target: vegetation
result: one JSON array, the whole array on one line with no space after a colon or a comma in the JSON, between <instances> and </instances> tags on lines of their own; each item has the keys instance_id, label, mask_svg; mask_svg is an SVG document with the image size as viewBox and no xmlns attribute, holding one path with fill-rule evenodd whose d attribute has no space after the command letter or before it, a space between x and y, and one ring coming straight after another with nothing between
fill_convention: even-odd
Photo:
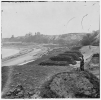
<instances>
[{"instance_id":1,"label":"vegetation","mask_svg":"<svg viewBox=\"0 0 101 100\"><path fill-rule=\"evenodd\" d=\"M51 66L45 67L38 65L37 64L33 62L33 63L28 64L20 66L13 66L12 74L11 79L12 77L12 80L8 88L8 92L3 95L2 98L12 99L19 98L31 98L31 96L33 96L39 88L40 86L47 78L48 77L51 75L53 75L61 71L65 71L69 69L67 67L59 66L60 67L55 66ZM23 88L23 90L19 90L18 87L19 83ZM41 59L43 60L42 57ZM5 74L7 75L6 72ZM16 94L15 92L16 90Z\"/></svg>"},{"instance_id":2,"label":"vegetation","mask_svg":"<svg viewBox=\"0 0 101 100\"><path fill-rule=\"evenodd\" d=\"M58 44L63 46L64 45L70 45L68 44L72 45L76 43L80 40L80 36L81 37L81 39L84 34L80 33L82 34L74 33L76 34L72 33L60 35L44 35L39 32L35 33L35 35L31 35L33 34L30 32L28 33L24 36L15 37L11 38L5 38L1 40L4 42L15 42L30 43L43 43L48 44L49 43ZM76 40L71 41L71 36L72 38L75 34L75 37L78 37L74 39Z\"/></svg>"},{"instance_id":3,"label":"vegetation","mask_svg":"<svg viewBox=\"0 0 101 100\"><path fill-rule=\"evenodd\" d=\"M99 56L98 52L97 54L94 54L93 57L99 57Z\"/></svg>"},{"instance_id":4,"label":"vegetation","mask_svg":"<svg viewBox=\"0 0 101 100\"><path fill-rule=\"evenodd\" d=\"M80 58L82 56L81 52L76 50L72 50L70 51L63 52L68 54L69 53L76 53Z\"/></svg>"},{"instance_id":5,"label":"vegetation","mask_svg":"<svg viewBox=\"0 0 101 100\"><path fill-rule=\"evenodd\" d=\"M58 56L60 55L49 58L53 61L66 61L71 62L75 60L70 56Z\"/></svg>"},{"instance_id":6,"label":"vegetation","mask_svg":"<svg viewBox=\"0 0 101 100\"><path fill-rule=\"evenodd\" d=\"M48 66L65 66L69 65L69 62L65 61L55 61L47 60L45 61L40 63L39 65Z\"/></svg>"},{"instance_id":7,"label":"vegetation","mask_svg":"<svg viewBox=\"0 0 101 100\"><path fill-rule=\"evenodd\" d=\"M5 87L8 77L10 68L7 66L3 66L1 69L1 74L2 72L1 76L2 74L2 87L1 87L3 91L4 86Z\"/></svg>"},{"instance_id":8,"label":"vegetation","mask_svg":"<svg viewBox=\"0 0 101 100\"><path fill-rule=\"evenodd\" d=\"M82 41L81 41L83 46L85 46L89 45L89 49L90 47L90 46L93 40L93 37L92 39L90 34L86 34L83 38Z\"/></svg>"},{"instance_id":9,"label":"vegetation","mask_svg":"<svg viewBox=\"0 0 101 100\"><path fill-rule=\"evenodd\" d=\"M43 55L42 58L40 58L34 61L24 65L18 66L14 66L12 72L11 80L12 78L12 80L8 88L8 92L3 95L3 98L24 98L32 98L34 94L35 96L36 90L40 90L40 97L45 98L64 98L64 96L62 96L55 91L52 90L51 85L52 82L55 78L57 74L55 74L61 72L65 71L69 71L74 68L69 68L68 64L76 64L77 59L79 62L79 57L83 56L82 55L78 50L81 46L78 47L72 48L72 50L71 51L67 51L66 52L67 48L61 48L55 49L52 51L48 52L48 54L47 55ZM76 82L72 81L69 80L66 84L67 84L68 87L69 81L71 82L69 83L73 85L73 88L71 86L70 89L72 90L74 87L75 91L74 89L75 95L73 95L77 98L84 98L88 97L93 98L99 98L99 80L93 75L88 72L84 71L86 72L77 72L79 76L78 78L82 76L84 79L84 77L89 80L89 82L88 81L84 84L85 78L84 81L80 80L81 81L78 86L77 88L76 86ZM7 82L9 70L10 67L6 66L5 66L3 67L2 68L2 90L4 87L6 82ZM89 84L90 81L90 85L91 84L93 84L93 86L92 90L94 90L91 95L85 94L86 92L87 84ZM50 77L51 75L52 77L49 81L45 82L47 79L47 77ZM19 84L24 88L19 90L18 85ZM26 35L26 39L28 37L32 38L33 36ZM50 45L49 46L49 47L53 48L56 46ZM63 41L63 40L61 40L60 42L62 45ZM67 78L68 75L65 75L63 76ZM60 89L59 91L64 93L64 89L62 92L61 91ZM71 76L76 76L73 74L71 74ZM37 39L38 39L37 33L36 35ZM93 55L96 56L98 56L98 54ZM91 93L88 90L87 91L87 92ZM40 86L40 85L42 85L41 89ZM82 88L78 87L81 86ZM47 42L46 40L45 44ZM70 78L71 80L73 79L71 78ZM78 81L78 80L79 79L75 80ZM55 86L54 83L53 86ZM96 93L94 92L95 90L96 92ZM41 42L40 40L39 43ZM52 87L55 88L57 87ZM28 41L30 41L29 39ZM48 47L47 45L46 47ZM73 84L71 83L73 82ZM65 78L64 79L65 81Z\"/></svg>"},{"instance_id":10,"label":"vegetation","mask_svg":"<svg viewBox=\"0 0 101 100\"><path fill-rule=\"evenodd\" d=\"M8 92L3 94L2 98L29 98L33 95L34 95L35 90L40 86L40 82L45 80L48 75L49 77L49 73L53 75L54 74L62 70L67 70L67 67L59 66L60 67L55 66L51 66L45 67L39 65L39 63L45 61L51 57L51 56L56 55L64 51L66 49L62 48L57 49L59 50L55 49L54 50L49 52L48 55L43 55L42 58L38 58L38 59L34 61L24 65L18 66L17 65L12 67L10 66L5 66L7 67L3 66L2 69L3 69L2 72L2 86L3 86L2 88L4 89L6 81L7 82L9 71L9 68L13 68L12 71L12 76L10 76L9 77L11 77L11 82L8 88ZM18 92L14 94L14 93L16 90L19 83L23 88L24 89L24 93L23 95L23 91ZM68 62L65 63L68 65ZM28 96L31 95L30 97Z\"/></svg>"},{"instance_id":11,"label":"vegetation","mask_svg":"<svg viewBox=\"0 0 101 100\"><path fill-rule=\"evenodd\" d=\"M90 47L90 45L97 45L98 47L99 43L99 37L97 37L99 34L99 30L97 31L92 32L94 33L87 33L85 36L84 35L82 40L81 43L84 47L85 46L89 45L89 49Z\"/></svg>"},{"instance_id":12,"label":"vegetation","mask_svg":"<svg viewBox=\"0 0 101 100\"><path fill-rule=\"evenodd\" d=\"M80 60L79 56L75 53L62 53L64 54L59 54L59 56L66 56L64 57L71 56L74 60L79 61L80 61Z\"/></svg>"},{"instance_id":13,"label":"vegetation","mask_svg":"<svg viewBox=\"0 0 101 100\"><path fill-rule=\"evenodd\" d=\"M77 60L78 61L81 59L78 57L81 57L81 53L77 51L67 51L64 53L59 53L58 55L54 56L53 56L49 58L51 60L46 60L40 63L38 64L40 65L42 65L45 66L43 65L47 66L45 65L50 66L55 66L53 65L60 66L66 66L70 64L71 64L75 65Z\"/></svg>"},{"instance_id":14,"label":"vegetation","mask_svg":"<svg viewBox=\"0 0 101 100\"><path fill-rule=\"evenodd\" d=\"M78 50L79 52L79 49L83 46L77 46L70 49L72 50L76 50L77 51Z\"/></svg>"},{"instance_id":15,"label":"vegetation","mask_svg":"<svg viewBox=\"0 0 101 100\"><path fill-rule=\"evenodd\" d=\"M40 91L40 96L43 98L99 98L100 91L99 90L99 80L92 74L87 71L72 71L74 72L70 71L72 72L62 72L55 75L54 75L41 86L40 90L41 92Z\"/></svg>"}]
</instances>

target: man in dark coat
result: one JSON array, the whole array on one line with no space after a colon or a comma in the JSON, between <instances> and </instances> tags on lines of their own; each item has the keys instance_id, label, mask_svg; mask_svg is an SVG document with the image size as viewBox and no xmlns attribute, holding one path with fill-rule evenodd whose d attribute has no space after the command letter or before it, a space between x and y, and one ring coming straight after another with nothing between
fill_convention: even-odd
<instances>
[{"instance_id":1,"label":"man in dark coat","mask_svg":"<svg viewBox=\"0 0 101 100\"><path fill-rule=\"evenodd\" d=\"M80 62L80 70L83 71L84 71L84 61L83 54Z\"/></svg>"}]
</instances>

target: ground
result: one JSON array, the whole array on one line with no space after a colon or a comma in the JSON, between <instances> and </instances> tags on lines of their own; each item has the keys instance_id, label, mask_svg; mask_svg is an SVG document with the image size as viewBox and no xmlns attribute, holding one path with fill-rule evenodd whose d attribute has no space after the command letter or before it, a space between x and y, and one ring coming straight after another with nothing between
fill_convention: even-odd
<instances>
[{"instance_id":1,"label":"ground","mask_svg":"<svg viewBox=\"0 0 101 100\"><path fill-rule=\"evenodd\" d=\"M87 69L88 70L99 78L100 72L100 68L99 57L97 60L98 63L94 64L96 63L91 63L93 58L93 55L96 54L100 54L100 50L99 46L91 46L91 50L89 47L90 46L85 46L80 49L80 50L83 55L84 55L85 63L85 69Z\"/></svg>"},{"instance_id":2,"label":"ground","mask_svg":"<svg viewBox=\"0 0 101 100\"><path fill-rule=\"evenodd\" d=\"M39 97L46 98L99 98L99 80L92 74L85 70L86 71L73 71L73 70L69 72L62 72L54 75L47 81L43 84L40 90Z\"/></svg>"},{"instance_id":3,"label":"ground","mask_svg":"<svg viewBox=\"0 0 101 100\"><path fill-rule=\"evenodd\" d=\"M24 65L15 66L11 67L6 67L9 69L2 71L2 75L7 76L5 77L3 77L2 89L3 93L2 91L2 97L5 98L22 98L18 96L16 96L13 94L12 94L15 90L18 84L22 85L25 91L24 92L24 96L22 97L27 98L33 97L32 96L37 93L36 92L41 85L52 76L58 73L66 71L64 72L66 72L70 71L74 69L74 66L73 65L63 66L43 66L39 65L39 63L45 61L51 57L55 56L56 55L60 54L66 51L67 49L68 48L63 48L59 49L60 48L56 49L55 49L49 52L45 55L44 55L40 58L37 59L37 60ZM84 56L86 58L90 59L92 54L96 52L93 52L92 53L89 57L85 55L88 55L90 51L89 50L87 47L83 47L83 50L82 48L80 49ZM86 60L85 62L86 66L86 70L87 68L88 64L90 60ZM75 67L76 68L78 67L79 69L79 64L76 64ZM9 81L8 83L8 79L7 77L9 77ZM2 67L5 69L7 68ZM94 72L93 73L96 71L94 70L93 70ZM93 51L95 50L96 51L96 49L93 50ZM93 49L93 47L91 48ZM5 86L4 84L5 82ZM29 96L30 93L30 97Z\"/></svg>"}]
</instances>

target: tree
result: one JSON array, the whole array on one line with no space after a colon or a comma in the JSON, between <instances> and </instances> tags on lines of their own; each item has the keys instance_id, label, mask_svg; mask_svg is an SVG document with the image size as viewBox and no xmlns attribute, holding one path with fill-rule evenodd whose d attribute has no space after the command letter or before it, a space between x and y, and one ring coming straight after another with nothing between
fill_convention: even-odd
<instances>
[{"instance_id":1,"label":"tree","mask_svg":"<svg viewBox=\"0 0 101 100\"><path fill-rule=\"evenodd\" d=\"M81 42L82 45L85 46L89 45L90 50L91 48L91 46L90 46L92 43L94 39L94 37L93 39L90 33L89 33L87 34L83 37L83 38Z\"/></svg>"},{"instance_id":2,"label":"tree","mask_svg":"<svg viewBox=\"0 0 101 100\"><path fill-rule=\"evenodd\" d=\"M100 35L99 37L100 31L101 30L95 30L97 31L93 31L92 33L87 33L83 38L81 41L81 43L84 47L85 46L89 45L90 50L91 48L90 44L91 45L97 45L98 47L99 43L100 37L99 39Z\"/></svg>"}]
</instances>

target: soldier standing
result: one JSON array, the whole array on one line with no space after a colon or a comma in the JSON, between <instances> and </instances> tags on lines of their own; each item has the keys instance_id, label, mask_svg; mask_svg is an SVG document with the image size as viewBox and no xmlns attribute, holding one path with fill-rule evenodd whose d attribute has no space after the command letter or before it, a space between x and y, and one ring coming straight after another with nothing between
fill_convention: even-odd
<instances>
[{"instance_id":1,"label":"soldier standing","mask_svg":"<svg viewBox=\"0 0 101 100\"><path fill-rule=\"evenodd\" d=\"M84 71L84 61L83 54L80 62L80 70L83 71Z\"/></svg>"}]
</instances>

